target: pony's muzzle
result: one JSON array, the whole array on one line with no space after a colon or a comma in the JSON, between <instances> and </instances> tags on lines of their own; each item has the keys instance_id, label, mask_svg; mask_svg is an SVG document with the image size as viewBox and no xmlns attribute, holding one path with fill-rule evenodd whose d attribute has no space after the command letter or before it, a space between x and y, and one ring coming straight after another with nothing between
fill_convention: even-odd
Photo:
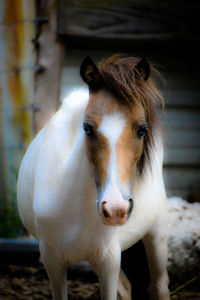
<instances>
[{"instance_id":1,"label":"pony's muzzle","mask_svg":"<svg viewBox=\"0 0 200 300\"><path fill-rule=\"evenodd\" d=\"M131 197L130 199L121 201L120 203L116 203L110 202L106 200L102 200L100 204L100 214L102 218L103 223L106 225L118 226L122 225L126 223L132 211L133 207L133 201Z\"/></svg>"}]
</instances>

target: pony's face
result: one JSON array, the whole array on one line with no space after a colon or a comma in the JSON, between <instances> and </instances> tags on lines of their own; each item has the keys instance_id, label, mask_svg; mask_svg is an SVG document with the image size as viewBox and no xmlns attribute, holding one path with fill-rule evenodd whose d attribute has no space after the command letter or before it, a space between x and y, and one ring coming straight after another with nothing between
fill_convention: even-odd
<instances>
[{"instance_id":1,"label":"pony's face","mask_svg":"<svg viewBox=\"0 0 200 300\"><path fill-rule=\"evenodd\" d=\"M85 142L89 161L94 171L94 176L97 188L97 195L98 193L97 203L100 215L104 223L108 225L120 225L125 224L133 208L134 200L132 194L133 183L137 172L137 165L141 157L143 151L144 137L146 133L147 127L144 110L142 106L135 105L130 108L123 105L119 105L112 95L108 91L101 90L90 94L90 99L86 111L83 125L85 132Z\"/></svg>"},{"instance_id":2,"label":"pony's face","mask_svg":"<svg viewBox=\"0 0 200 300\"><path fill-rule=\"evenodd\" d=\"M150 149L154 142L153 137L153 133L156 126L157 115L155 107L155 99L162 100L160 94L151 78L149 80L150 66L145 59L139 60L135 58L121 58L118 56L113 56L96 66L92 60L88 57L82 63L80 72L83 79L89 86L90 93L90 97L88 105L86 109L83 126L85 133L85 144L88 157L91 166L93 170L97 189L97 204L99 212L103 222L108 225L121 225L125 224L134 206L134 195L132 195L133 188L136 177L141 176L146 161L150 160ZM154 71L154 75L156 75L156 70L152 67Z\"/></svg>"}]
</instances>

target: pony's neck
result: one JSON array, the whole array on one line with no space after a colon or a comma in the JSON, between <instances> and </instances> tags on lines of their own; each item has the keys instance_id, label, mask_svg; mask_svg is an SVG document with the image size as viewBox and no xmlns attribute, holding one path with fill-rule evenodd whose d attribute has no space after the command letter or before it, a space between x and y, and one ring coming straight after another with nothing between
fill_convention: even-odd
<instances>
[{"instance_id":1,"label":"pony's neck","mask_svg":"<svg viewBox=\"0 0 200 300\"><path fill-rule=\"evenodd\" d=\"M88 201L93 198L92 202L95 202L95 198L97 193L96 191L96 187L93 174L85 149L85 135L83 131L81 131L73 148L68 158L67 158L65 170L68 175L68 188L73 190L73 197L79 197L77 198L83 197L88 199ZM76 186L74 189L74 185Z\"/></svg>"}]
</instances>

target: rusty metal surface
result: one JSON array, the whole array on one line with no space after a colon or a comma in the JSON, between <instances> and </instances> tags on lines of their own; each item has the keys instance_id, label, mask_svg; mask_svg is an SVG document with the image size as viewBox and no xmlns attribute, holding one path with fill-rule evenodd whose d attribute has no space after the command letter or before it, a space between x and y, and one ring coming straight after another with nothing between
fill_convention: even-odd
<instances>
[{"instance_id":1,"label":"rusty metal surface","mask_svg":"<svg viewBox=\"0 0 200 300\"><path fill-rule=\"evenodd\" d=\"M23 153L32 137L32 133L31 114L32 116L31 106L34 89L34 67L35 61L34 48L31 41L34 37L35 31L34 16L35 18L34 0L0 0L0 148L1 146L0 155L1 172L0 177L0 214L5 208L8 209L15 206L16 196L16 179L19 166Z\"/></svg>"}]
</instances>

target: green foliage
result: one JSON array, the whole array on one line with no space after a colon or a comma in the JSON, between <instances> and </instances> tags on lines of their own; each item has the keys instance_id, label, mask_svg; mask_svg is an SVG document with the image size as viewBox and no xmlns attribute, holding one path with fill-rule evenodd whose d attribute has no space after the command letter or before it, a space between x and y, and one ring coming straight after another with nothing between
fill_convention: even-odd
<instances>
[{"instance_id":1,"label":"green foliage","mask_svg":"<svg viewBox=\"0 0 200 300\"><path fill-rule=\"evenodd\" d=\"M14 238L18 236L23 233L23 229L21 221L19 217L16 212L5 211L3 215L4 216L0 216L0 237L7 238Z\"/></svg>"},{"instance_id":2,"label":"green foliage","mask_svg":"<svg viewBox=\"0 0 200 300\"><path fill-rule=\"evenodd\" d=\"M14 238L20 235L24 234L24 231L22 223L18 214L16 188L11 187L11 188L7 190L7 198L5 202L6 204L0 215L0 238ZM14 169L11 171L14 172Z\"/></svg>"}]
</instances>

